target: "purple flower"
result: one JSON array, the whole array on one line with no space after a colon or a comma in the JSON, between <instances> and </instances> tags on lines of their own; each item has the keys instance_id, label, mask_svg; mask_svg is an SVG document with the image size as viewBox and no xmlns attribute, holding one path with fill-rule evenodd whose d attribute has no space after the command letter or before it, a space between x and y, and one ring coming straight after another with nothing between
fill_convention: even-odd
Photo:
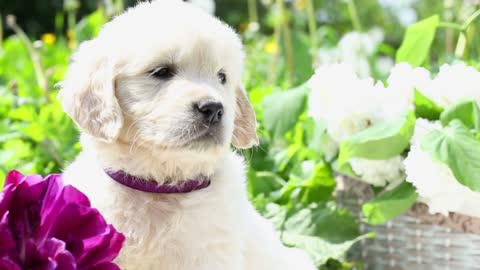
<instances>
[{"instance_id":1,"label":"purple flower","mask_svg":"<svg viewBox=\"0 0 480 270\"><path fill-rule=\"evenodd\" d=\"M4 188L0 196L0 270L19 270L23 269L42 270L107 270L120 269L117 265L112 262L118 254L126 238L112 226L108 224L97 210L91 207L88 198L81 192L69 185L65 186L60 175L51 175L43 179L38 175L24 176L16 171L11 171L7 177Z\"/></svg>"}]
</instances>

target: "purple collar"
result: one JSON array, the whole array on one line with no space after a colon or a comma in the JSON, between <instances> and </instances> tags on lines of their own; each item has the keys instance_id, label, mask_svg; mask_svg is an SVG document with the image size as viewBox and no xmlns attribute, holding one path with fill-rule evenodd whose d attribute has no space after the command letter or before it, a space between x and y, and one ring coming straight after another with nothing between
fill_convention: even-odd
<instances>
[{"instance_id":1,"label":"purple collar","mask_svg":"<svg viewBox=\"0 0 480 270\"><path fill-rule=\"evenodd\" d=\"M179 184L174 185L164 184L159 184L152 180L148 180L144 179L128 174L123 171L113 171L105 170L106 174L110 176L114 180L119 183L130 188L141 191L151 193L186 193L197 190L204 189L210 185L210 179L206 178L201 178L189 180L186 180Z\"/></svg>"}]
</instances>

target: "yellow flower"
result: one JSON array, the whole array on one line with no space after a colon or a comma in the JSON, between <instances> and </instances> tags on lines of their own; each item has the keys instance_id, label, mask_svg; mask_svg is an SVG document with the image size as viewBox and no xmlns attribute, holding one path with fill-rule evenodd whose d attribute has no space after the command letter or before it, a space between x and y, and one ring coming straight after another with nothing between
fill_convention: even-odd
<instances>
[{"instance_id":1,"label":"yellow flower","mask_svg":"<svg viewBox=\"0 0 480 270\"><path fill-rule=\"evenodd\" d=\"M297 9L300 10L304 10L306 7L306 0L295 0L294 4Z\"/></svg>"},{"instance_id":2,"label":"yellow flower","mask_svg":"<svg viewBox=\"0 0 480 270\"><path fill-rule=\"evenodd\" d=\"M73 30L68 30L66 34L67 35L68 45L69 48L72 49L76 47L75 35Z\"/></svg>"},{"instance_id":3,"label":"yellow flower","mask_svg":"<svg viewBox=\"0 0 480 270\"><path fill-rule=\"evenodd\" d=\"M41 36L42 43L43 42L45 44L50 45L54 44L56 40L56 36L52 33L46 33Z\"/></svg>"},{"instance_id":4,"label":"yellow flower","mask_svg":"<svg viewBox=\"0 0 480 270\"><path fill-rule=\"evenodd\" d=\"M270 54L276 54L278 51L278 45L277 43L273 41L270 41L266 43L264 47L265 52L269 53Z\"/></svg>"}]
</instances>

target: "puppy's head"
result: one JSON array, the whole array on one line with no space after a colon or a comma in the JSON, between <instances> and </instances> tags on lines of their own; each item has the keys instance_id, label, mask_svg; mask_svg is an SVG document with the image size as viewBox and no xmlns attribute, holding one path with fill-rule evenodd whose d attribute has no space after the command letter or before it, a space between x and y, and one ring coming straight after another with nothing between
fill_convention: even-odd
<instances>
[{"instance_id":1,"label":"puppy's head","mask_svg":"<svg viewBox=\"0 0 480 270\"><path fill-rule=\"evenodd\" d=\"M103 28L98 37L81 45L75 54L60 93L64 109L84 132L99 140L111 143L118 142L170 149L194 149L205 152L228 148L231 143L238 148L247 148L257 143L255 114L247 98L241 82L243 65L242 45L237 35L227 26L218 20L188 4L178 0L163 0L143 3L117 17Z\"/></svg>"}]
</instances>

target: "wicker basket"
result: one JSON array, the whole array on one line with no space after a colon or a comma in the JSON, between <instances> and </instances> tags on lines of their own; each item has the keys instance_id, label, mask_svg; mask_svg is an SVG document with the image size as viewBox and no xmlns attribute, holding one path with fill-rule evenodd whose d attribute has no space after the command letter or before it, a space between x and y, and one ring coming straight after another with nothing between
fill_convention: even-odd
<instances>
[{"instance_id":1,"label":"wicker basket","mask_svg":"<svg viewBox=\"0 0 480 270\"><path fill-rule=\"evenodd\" d=\"M447 217L440 215L432 215L428 213L428 207L424 204L418 203L413 206L409 212L382 225L374 226L362 224L360 229L363 233L375 231L375 238L362 241L353 248L350 255L350 259L362 261L366 270L450 270L480 270L480 219L452 213ZM359 181L342 176L337 176L338 184L337 197L340 205L350 210L360 218L362 218L361 205L373 196L370 186Z\"/></svg>"}]
</instances>

